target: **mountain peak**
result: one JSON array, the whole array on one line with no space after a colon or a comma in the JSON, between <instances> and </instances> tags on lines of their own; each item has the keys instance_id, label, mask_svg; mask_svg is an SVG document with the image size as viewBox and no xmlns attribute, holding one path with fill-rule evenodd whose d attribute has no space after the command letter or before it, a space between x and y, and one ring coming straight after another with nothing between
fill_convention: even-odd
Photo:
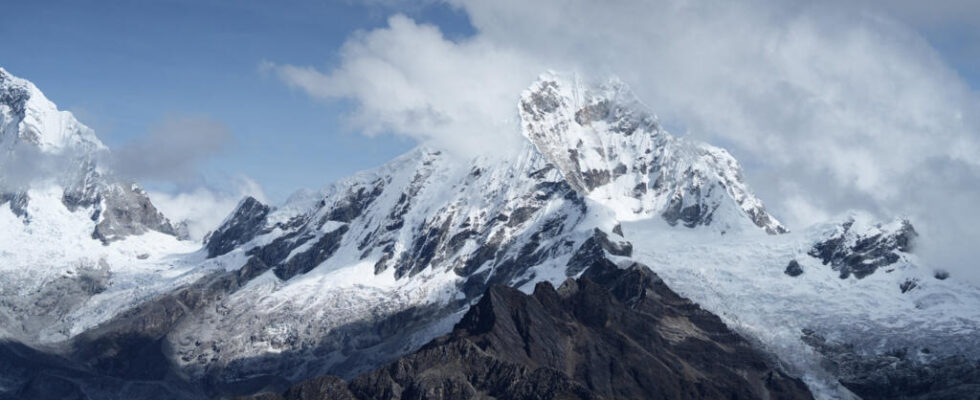
<instances>
[{"instance_id":1,"label":"mountain peak","mask_svg":"<svg viewBox=\"0 0 980 400\"><path fill-rule=\"evenodd\" d=\"M740 228L746 220L769 233L781 233L787 231L763 206L744 183L739 163L724 149L674 137L662 129L657 118L632 92L626 84L614 77L596 84L584 82L578 75L549 72L544 74L522 94L519 106L523 134L551 164L558 168L571 187L583 195L612 209L620 220L636 220L659 214L671 225L682 223L687 226L714 226L722 232Z\"/></svg>"},{"instance_id":2,"label":"mountain peak","mask_svg":"<svg viewBox=\"0 0 980 400\"><path fill-rule=\"evenodd\" d=\"M70 112L58 110L57 106L52 102L30 81L15 76L0 67L0 147L10 150L20 143L30 144L47 153L62 153L71 149L87 153L106 149L105 145L96 137L93 130L76 120Z\"/></svg>"},{"instance_id":3,"label":"mountain peak","mask_svg":"<svg viewBox=\"0 0 980 400\"><path fill-rule=\"evenodd\" d=\"M0 166L20 165L25 159L45 168L38 168L25 178L5 168L0 168L0 204L16 198L17 203L11 202L11 208L27 224L32 219L27 211L27 204L38 199L39 204L60 204L72 212L86 209L86 215L77 218L96 223L91 237L106 243L152 230L172 235L176 233L172 225L152 204L144 191L131 183L118 181L100 165L101 153L109 150L98 138L93 130L76 120L72 113L60 110L30 81L16 77L0 67ZM34 197L30 191L36 182L54 181L61 191L59 201L49 202ZM46 207L41 213L59 213L52 207Z\"/></svg>"}]
</instances>

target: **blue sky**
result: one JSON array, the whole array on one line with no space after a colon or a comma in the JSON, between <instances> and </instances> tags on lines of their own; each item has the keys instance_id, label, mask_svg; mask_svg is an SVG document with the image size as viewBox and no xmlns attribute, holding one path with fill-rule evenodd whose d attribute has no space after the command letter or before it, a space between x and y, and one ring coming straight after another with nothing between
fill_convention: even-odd
<instances>
[{"instance_id":1,"label":"blue sky","mask_svg":"<svg viewBox=\"0 0 980 400\"><path fill-rule=\"evenodd\" d=\"M218 155L207 161L203 169L204 184L219 185L226 176L243 174L259 182L272 199L281 199L300 187L316 188L359 170L381 164L414 146L412 140L390 136L368 137L352 133L341 118L348 106L343 102L317 102L260 71L259 65L264 60L326 67L337 58L334 54L352 32L385 26L391 8L347 1L98 1L86 0L56 1L6 1L0 14L1 65L16 75L31 80L61 108L71 110L84 123L90 126L113 149L144 134L167 118L209 118L225 124L234 138ZM448 35L466 36L473 32L464 14L443 5L427 5L398 10L416 19L439 25ZM148 182L149 187L168 186L163 182ZM202 184L194 179L182 185Z\"/></svg>"}]
</instances>

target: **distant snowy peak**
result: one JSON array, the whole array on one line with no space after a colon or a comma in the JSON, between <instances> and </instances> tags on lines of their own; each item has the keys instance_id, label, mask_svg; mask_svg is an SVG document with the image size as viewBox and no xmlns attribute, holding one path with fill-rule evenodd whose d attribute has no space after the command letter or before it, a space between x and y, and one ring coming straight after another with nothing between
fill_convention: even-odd
<instances>
[{"instance_id":1,"label":"distant snowy peak","mask_svg":"<svg viewBox=\"0 0 980 400\"><path fill-rule=\"evenodd\" d=\"M91 219L96 225L91 237L106 243L151 230L173 235L177 232L174 226L153 206L145 192L137 185L116 179L102 163L109 150L97 137L94 131L81 123L69 112L59 110L33 83L13 75L0 67L0 204L9 203L9 209L27 225L32 219L27 206L32 200L31 190L36 186L55 185L61 190L60 203L79 218ZM33 211L57 214L55 210L36 209ZM41 190L33 195L38 196L49 191Z\"/></svg>"},{"instance_id":2,"label":"distant snowy peak","mask_svg":"<svg viewBox=\"0 0 980 400\"><path fill-rule=\"evenodd\" d=\"M571 187L580 193L614 210L620 220L636 220L659 214L672 225L680 223L690 227L702 225L715 227L722 231L740 228L746 220L772 234L786 232L785 228L766 211L760 200L752 194L743 180L739 164L726 150L705 144L675 138L660 127L658 121L621 81L614 79L598 85L585 84L575 75L564 75L548 72L522 94L519 106L523 135L533 143L540 153L559 169Z\"/></svg>"},{"instance_id":3,"label":"distant snowy peak","mask_svg":"<svg viewBox=\"0 0 980 400\"><path fill-rule=\"evenodd\" d=\"M60 153L70 149L89 151L107 150L105 146L96 136L93 130L76 120L70 112L58 110L55 104L48 100L40 90L31 82L14 76L0 67L0 148L9 151L18 144L27 143L36 146L39 150L49 153Z\"/></svg>"}]
</instances>

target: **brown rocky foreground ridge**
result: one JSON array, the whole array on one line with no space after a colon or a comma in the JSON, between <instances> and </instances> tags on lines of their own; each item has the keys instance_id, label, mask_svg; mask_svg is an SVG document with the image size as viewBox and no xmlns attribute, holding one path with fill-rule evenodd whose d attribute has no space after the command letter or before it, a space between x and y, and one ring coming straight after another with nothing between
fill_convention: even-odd
<instances>
[{"instance_id":1,"label":"brown rocky foreground ridge","mask_svg":"<svg viewBox=\"0 0 980 400\"><path fill-rule=\"evenodd\" d=\"M569 279L557 289L547 283L539 283L531 296L506 286L492 285L448 335L435 339L420 350L348 382L332 375L305 380L284 392L257 395L257 399L709 399L812 399L805 383L778 370L768 358L723 324L719 318L670 290L656 274L638 263L622 269L605 259L598 260L577 280Z\"/></svg>"}]
</instances>

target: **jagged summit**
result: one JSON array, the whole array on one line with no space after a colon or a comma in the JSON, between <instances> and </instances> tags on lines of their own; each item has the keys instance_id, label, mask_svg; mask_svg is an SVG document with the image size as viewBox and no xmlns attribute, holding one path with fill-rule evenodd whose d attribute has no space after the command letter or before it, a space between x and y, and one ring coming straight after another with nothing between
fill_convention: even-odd
<instances>
[{"instance_id":1,"label":"jagged summit","mask_svg":"<svg viewBox=\"0 0 980 400\"><path fill-rule=\"evenodd\" d=\"M597 85L586 84L576 75L562 75L551 72L543 75L522 94L519 104L523 135L530 140L545 158L559 169L571 187L586 196L613 209L620 220L636 220L659 214L671 224L714 226L723 231L738 229L746 220L770 233L783 233L787 230L766 211L760 200L753 195L744 182L738 162L725 149L673 137L661 127L655 115L649 112L624 83L615 78Z\"/></svg>"},{"instance_id":2,"label":"jagged summit","mask_svg":"<svg viewBox=\"0 0 980 400\"><path fill-rule=\"evenodd\" d=\"M70 112L58 110L56 105L45 97L43 93L31 82L12 75L4 69L0 67L0 149L9 151L19 143L27 143L35 146L43 152L58 153L71 149L88 152L108 149L97 137L93 130L76 120Z\"/></svg>"}]
</instances>

